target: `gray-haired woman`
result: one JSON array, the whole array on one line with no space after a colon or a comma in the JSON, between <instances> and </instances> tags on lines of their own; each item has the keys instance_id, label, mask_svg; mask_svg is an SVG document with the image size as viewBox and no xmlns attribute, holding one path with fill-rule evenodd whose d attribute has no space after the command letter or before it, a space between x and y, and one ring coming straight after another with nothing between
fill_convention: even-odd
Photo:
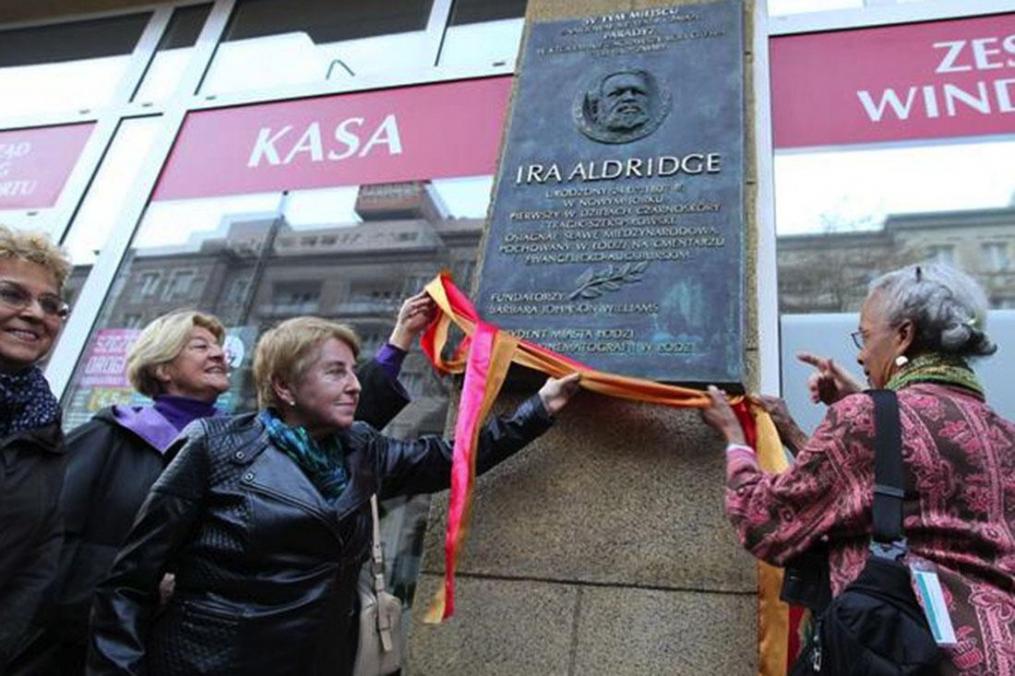
<instances>
[{"instance_id":1,"label":"gray-haired woman","mask_svg":"<svg viewBox=\"0 0 1015 676\"><path fill-rule=\"evenodd\" d=\"M858 360L871 387L897 391L900 412L905 473L904 527L911 558L919 558L936 565L958 644L948 649L943 673L984 674L1015 674L1015 425L992 411L967 359L991 355L997 349L985 333L986 297L976 283L964 273L942 265L910 266L873 280L853 339L859 349ZM781 436L800 447L793 468L777 476L761 471L726 400L712 387L712 405L702 417L728 440L726 511L743 545L760 558L780 566L827 537L832 591L836 595L858 576L865 563L871 528L875 431L872 398L859 394L863 385L831 361L807 355L805 360L819 367L810 384L813 397L831 405L823 422L808 440L785 414L775 418Z\"/></svg>"}]
</instances>

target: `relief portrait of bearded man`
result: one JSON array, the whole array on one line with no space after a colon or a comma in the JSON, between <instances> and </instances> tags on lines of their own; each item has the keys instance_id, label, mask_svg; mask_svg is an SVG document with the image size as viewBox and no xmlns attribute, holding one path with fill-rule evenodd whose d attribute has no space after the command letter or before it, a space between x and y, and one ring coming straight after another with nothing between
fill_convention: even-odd
<instances>
[{"instance_id":1,"label":"relief portrait of bearded man","mask_svg":"<svg viewBox=\"0 0 1015 676\"><path fill-rule=\"evenodd\" d=\"M575 102L574 111L575 121L580 131L591 139L606 143L626 143L648 135L657 128L669 111L669 97L661 92L654 78L648 71L630 69L611 72L595 79L580 92Z\"/></svg>"}]
</instances>

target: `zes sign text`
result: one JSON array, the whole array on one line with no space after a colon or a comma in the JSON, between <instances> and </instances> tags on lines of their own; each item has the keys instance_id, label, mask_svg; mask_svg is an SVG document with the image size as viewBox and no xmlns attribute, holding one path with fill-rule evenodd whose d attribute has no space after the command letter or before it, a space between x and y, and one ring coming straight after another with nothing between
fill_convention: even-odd
<instances>
[{"instance_id":1,"label":"zes sign text","mask_svg":"<svg viewBox=\"0 0 1015 676\"><path fill-rule=\"evenodd\" d=\"M776 148L785 148L998 134L1015 132L1015 13L991 16L813 34L773 37L771 43L773 117Z\"/></svg>"}]
</instances>

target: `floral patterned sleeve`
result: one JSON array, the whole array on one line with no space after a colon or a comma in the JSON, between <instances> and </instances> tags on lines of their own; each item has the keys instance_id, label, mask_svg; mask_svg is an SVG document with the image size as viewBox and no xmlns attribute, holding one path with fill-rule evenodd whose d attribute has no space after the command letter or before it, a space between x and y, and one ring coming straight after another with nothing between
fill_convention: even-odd
<instances>
[{"instance_id":1,"label":"floral patterned sleeve","mask_svg":"<svg viewBox=\"0 0 1015 676\"><path fill-rule=\"evenodd\" d=\"M871 502L870 492L873 466L873 402L867 395L852 395L830 407L824 420L797 456L795 464L783 474L771 474L761 471L753 454L733 450L727 454L726 513L742 545L758 558L779 566L807 549L816 541L827 534L857 535L866 530Z\"/></svg>"}]
</instances>

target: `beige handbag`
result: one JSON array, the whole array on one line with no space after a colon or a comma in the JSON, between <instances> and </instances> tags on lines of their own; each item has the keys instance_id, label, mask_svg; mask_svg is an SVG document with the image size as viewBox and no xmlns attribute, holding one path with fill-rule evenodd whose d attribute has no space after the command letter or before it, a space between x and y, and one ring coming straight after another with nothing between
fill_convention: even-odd
<instances>
[{"instance_id":1,"label":"beige handbag","mask_svg":"<svg viewBox=\"0 0 1015 676\"><path fill-rule=\"evenodd\" d=\"M381 541L377 497L373 494L371 501L373 529L371 558L361 570L357 589L361 607L359 618L359 638L353 676L385 676L399 670L401 666L403 640L401 622L402 605L400 599L386 591L385 582L383 553Z\"/></svg>"}]
</instances>

